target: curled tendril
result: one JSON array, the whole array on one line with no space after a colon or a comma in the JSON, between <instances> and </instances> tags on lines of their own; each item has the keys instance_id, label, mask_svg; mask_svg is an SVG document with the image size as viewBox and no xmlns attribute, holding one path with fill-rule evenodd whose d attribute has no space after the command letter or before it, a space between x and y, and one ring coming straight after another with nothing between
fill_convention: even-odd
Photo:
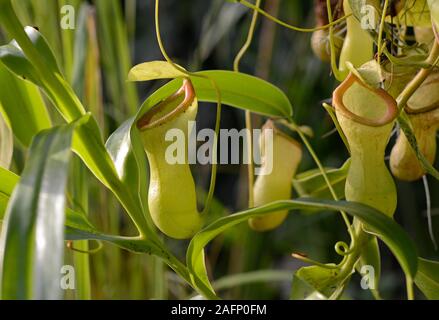
<instances>
[{"instance_id":1,"label":"curled tendril","mask_svg":"<svg viewBox=\"0 0 439 320\"><path fill-rule=\"evenodd\" d=\"M93 240L96 241L98 245L96 248L87 250L82 250L74 247L73 245L73 241L67 241L67 245L66 243L67 248L73 251L86 254L94 254L98 253L102 248L103 250L103 245L102 241L98 240Z\"/></svg>"},{"instance_id":2,"label":"curled tendril","mask_svg":"<svg viewBox=\"0 0 439 320\"><path fill-rule=\"evenodd\" d=\"M344 257L349 255L353 252L355 251L355 247L350 248L348 244L346 242L340 241L336 243L334 247L337 254Z\"/></svg>"},{"instance_id":3,"label":"curled tendril","mask_svg":"<svg viewBox=\"0 0 439 320\"><path fill-rule=\"evenodd\" d=\"M394 121L398 115L398 109L396 101L384 90L380 88L376 89L370 87L365 84L357 77L351 72L348 76L337 88L334 92L333 97L333 103L337 110L346 117L352 120L361 124L373 127L378 127L383 126L390 123ZM345 94L355 83L359 84L366 89L380 97L385 102L387 106L387 110L386 114L382 117L378 119L371 119L360 116L350 111L345 105L343 101L343 98Z\"/></svg>"}]
</instances>

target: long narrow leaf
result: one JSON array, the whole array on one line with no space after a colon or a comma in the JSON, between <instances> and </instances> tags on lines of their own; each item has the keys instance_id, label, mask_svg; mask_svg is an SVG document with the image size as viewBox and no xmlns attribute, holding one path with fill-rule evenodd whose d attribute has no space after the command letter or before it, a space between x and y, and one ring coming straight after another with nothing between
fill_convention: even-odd
<instances>
[{"instance_id":1,"label":"long narrow leaf","mask_svg":"<svg viewBox=\"0 0 439 320\"><path fill-rule=\"evenodd\" d=\"M8 168L11 162L13 153L13 137L12 132L9 126L6 122L1 112L0 113L0 167ZM0 111L1 109L1 102L0 104Z\"/></svg>"},{"instance_id":2,"label":"long narrow leaf","mask_svg":"<svg viewBox=\"0 0 439 320\"><path fill-rule=\"evenodd\" d=\"M284 93L277 87L262 79L242 73L223 70L208 70L194 73L190 78L194 86L198 100L206 102L217 102L218 98L216 90L212 83L213 80L221 93L221 102L227 105L265 115L276 117L288 117L292 115L293 111L290 101ZM134 81L146 81L154 79L162 79L166 78L183 77L182 73L175 70L166 62L154 61L135 66L131 71L129 76L129 80ZM159 101L167 97L181 85L181 79L175 79L159 89L143 103L140 113L142 114Z\"/></svg>"},{"instance_id":3,"label":"long narrow leaf","mask_svg":"<svg viewBox=\"0 0 439 320\"><path fill-rule=\"evenodd\" d=\"M208 290L210 286L208 279L206 270L203 266L204 262L203 254L205 246L215 237L240 223L244 222L251 218L258 217L271 212L281 210L304 210L315 209L339 211L344 211L357 218L371 229L380 239L384 241L398 260L405 273L414 280L417 268L417 259L416 248L411 240L400 226L395 222L382 213L368 206L356 203L341 201L318 200L312 199L299 199L292 201L281 201L273 203L257 208L251 209L223 218L219 219L202 230L191 241L187 253L187 264L189 269L193 275L194 286L201 289L204 292L208 291L209 296L215 296L214 292Z\"/></svg>"},{"instance_id":4,"label":"long narrow leaf","mask_svg":"<svg viewBox=\"0 0 439 320\"><path fill-rule=\"evenodd\" d=\"M0 62L0 107L7 118L15 136L25 146L29 146L33 136L42 130L51 127L51 122L45 105L41 95L37 87L31 83L20 79L14 75Z\"/></svg>"},{"instance_id":5,"label":"long narrow leaf","mask_svg":"<svg viewBox=\"0 0 439 320\"><path fill-rule=\"evenodd\" d=\"M74 126L66 125L41 132L33 141L30 152L30 159L8 205L0 243L2 255L1 278L1 296L5 299L58 299L63 295L60 286L60 272L63 260L64 244L65 194L70 155L70 150Z\"/></svg>"}]
</instances>

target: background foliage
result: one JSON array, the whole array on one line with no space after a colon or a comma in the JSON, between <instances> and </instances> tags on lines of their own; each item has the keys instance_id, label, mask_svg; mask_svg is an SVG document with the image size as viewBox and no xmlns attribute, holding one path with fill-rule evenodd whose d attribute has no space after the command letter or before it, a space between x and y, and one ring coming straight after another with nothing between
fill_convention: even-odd
<instances>
[{"instance_id":1,"label":"background foliage","mask_svg":"<svg viewBox=\"0 0 439 320\"><path fill-rule=\"evenodd\" d=\"M64 74L82 101L98 120L105 140L126 120L134 115L141 102L165 82L161 80L134 85L126 81L129 69L138 63L162 59L155 37L153 1L109 0L82 1L50 0L43 5L35 0L15 0L14 4L23 25L37 26L52 47ZM317 215L304 213L291 215L281 227L270 233L256 233L243 223L209 243L207 253L208 270L217 280L214 285L225 298L261 299L288 298L293 271L304 265L291 257L292 252L311 253L313 258L320 261L339 260L332 247L337 241L348 239L342 219L333 213L324 212ZM320 103L330 97L336 84L330 74L330 67L313 56L309 43L311 34L294 32L282 28L265 19L259 19L255 38L241 65L241 71L259 76L275 84L285 92L293 105L295 122L313 127L314 135L311 142L322 162L329 167L341 167L348 155L337 133L332 134L333 123ZM161 3L161 24L163 41L175 62L193 71L204 69L231 69L234 57L241 47L247 34L251 12L240 5L218 0L168 0ZM88 279L83 279L81 290L65 292L68 298L133 299L188 298L195 293L158 259L152 256L132 254L110 245L106 245L92 256L66 249L65 263L74 263L86 269L89 258L91 269L91 286L87 288ZM69 208L89 214L90 220L108 234L134 234L134 228L113 195L80 165L77 156L70 163L74 179L70 179ZM407 231L416 244L420 256L435 260L439 258L428 235L424 187L422 182L408 183L397 181L399 202L395 218ZM219 216L225 213L238 211L246 207L246 168L229 164L219 167L213 214ZM11 170L22 176L31 138L30 130L36 131L62 122L54 108L49 108L50 116L41 114L35 128L19 119L8 119L21 123L26 129L15 133L14 153ZM266 0L264 5L266 10L286 21L302 26L314 26L313 1L294 1ZM383 258L381 291L384 298L404 298L404 277L396 260L385 247L381 245ZM76 30L59 29L59 8L66 3L76 6ZM244 111L224 107L221 128L244 128ZM198 129L215 126L215 104L201 104L198 119ZM195 166L194 170L200 194L204 194L209 182L209 167ZM361 290L359 277L355 276L345 298L371 298L370 292ZM439 214L439 182L430 178L430 190L434 217ZM165 239L172 251L183 261L187 242ZM307 153L298 171L302 172L316 167ZM51 103L34 91L30 92L33 103ZM88 189L77 195L73 186L78 183L86 185ZM1 29L0 40L3 45L12 39ZM87 249L87 244L74 242L77 249ZM0 90L15 83L4 81ZM434 230L438 230L438 219L433 218ZM0 73L5 71L0 63Z\"/></svg>"}]
</instances>

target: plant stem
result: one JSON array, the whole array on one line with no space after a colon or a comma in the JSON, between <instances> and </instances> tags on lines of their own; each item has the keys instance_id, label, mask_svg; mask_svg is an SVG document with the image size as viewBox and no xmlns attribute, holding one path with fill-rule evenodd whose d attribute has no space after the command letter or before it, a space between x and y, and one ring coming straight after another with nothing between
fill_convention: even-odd
<instances>
[{"instance_id":1,"label":"plant stem","mask_svg":"<svg viewBox=\"0 0 439 320\"><path fill-rule=\"evenodd\" d=\"M406 281L407 299L410 300L414 300L414 294L413 281L410 277L406 275Z\"/></svg>"}]
</instances>

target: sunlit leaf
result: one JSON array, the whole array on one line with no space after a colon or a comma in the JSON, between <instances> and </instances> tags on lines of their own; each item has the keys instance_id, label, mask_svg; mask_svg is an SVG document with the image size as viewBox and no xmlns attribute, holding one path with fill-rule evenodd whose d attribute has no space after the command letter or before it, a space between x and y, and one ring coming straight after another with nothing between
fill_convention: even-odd
<instances>
[{"instance_id":1,"label":"sunlit leaf","mask_svg":"<svg viewBox=\"0 0 439 320\"><path fill-rule=\"evenodd\" d=\"M190 78L194 86L199 101L210 102L217 102L218 99L217 94L211 80L215 81L221 93L221 100L223 104L242 109L249 110L253 112L274 117L288 117L292 115L293 110L290 101L280 89L273 85L259 78L245 74L236 72L221 70L195 72ZM148 98L143 104L141 110L142 115L150 108L173 93L181 86L182 79L175 79L159 89Z\"/></svg>"},{"instance_id":2,"label":"sunlit leaf","mask_svg":"<svg viewBox=\"0 0 439 320\"><path fill-rule=\"evenodd\" d=\"M4 67L0 61L0 108L8 121L14 134L21 143L25 146L29 146L33 136L42 130L51 127L51 122L47 110L40 93L37 87L31 83L20 79L14 75Z\"/></svg>"},{"instance_id":3,"label":"sunlit leaf","mask_svg":"<svg viewBox=\"0 0 439 320\"><path fill-rule=\"evenodd\" d=\"M150 61L152 62L147 62L137 65L131 69L128 75L128 81L146 81L160 79L172 79L185 76L185 73L178 70L172 65L165 61Z\"/></svg>"},{"instance_id":4,"label":"sunlit leaf","mask_svg":"<svg viewBox=\"0 0 439 320\"><path fill-rule=\"evenodd\" d=\"M1 278L1 298L6 299L59 299L62 295L60 284L60 272L63 260L64 244L65 195L70 155L70 147L73 133L74 125L66 125L45 131L37 135L32 144L30 152L30 159L25 168L22 176L10 199L7 209L0 242L2 255Z\"/></svg>"},{"instance_id":5,"label":"sunlit leaf","mask_svg":"<svg viewBox=\"0 0 439 320\"><path fill-rule=\"evenodd\" d=\"M149 219L148 208L146 201L148 197L147 187L148 185L148 165L138 131L133 129L134 118L131 118L122 124L110 137L106 143L106 147L113 161L119 177L126 186L132 190L136 190L134 193L138 195L138 201L143 204L143 209L148 220Z\"/></svg>"},{"instance_id":6,"label":"sunlit leaf","mask_svg":"<svg viewBox=\"0 0 439 320\"><path fill-rule=\"evenodd\" d=\"M20 37L19 44L14 40L10 44L0 47L0 61L12 72L19 77L23 77L43 89L45 93L52 101L63 117L69 122L74 121L86 113L81 103L61 73L55 57L46 40L35 28L27 27L23 30L13 30L16 35ZM11 21L16 22L14 18L15 14L11 13L1 12L2 15L7 14L5 22L11 23ZM17 28L22 26L18 24Z\"/></svg>"}]
</instances>

